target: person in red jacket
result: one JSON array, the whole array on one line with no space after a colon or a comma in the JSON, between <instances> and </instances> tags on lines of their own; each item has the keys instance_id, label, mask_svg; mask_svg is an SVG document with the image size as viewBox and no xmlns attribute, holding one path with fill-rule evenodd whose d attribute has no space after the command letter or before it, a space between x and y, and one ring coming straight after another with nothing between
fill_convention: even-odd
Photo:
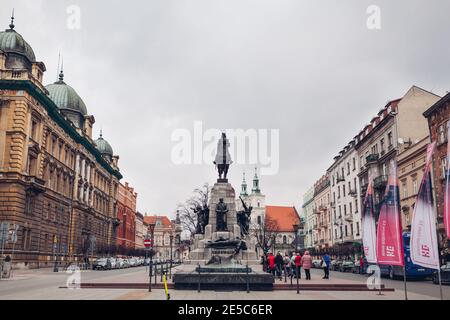
<instances>
[{"instance_id":1,"label":"person in red jacket","mask_svg":"<svg viewBox=\"0 0 450 320\"><path fill-rule=\"evenodd\" d=\"M297 252L295 257L294 260L296 273L296 277L298 276L299 279L301 279L301 258L302 258L299 252Z\"/></svg>"},{"instance_id":2,"label":"person in red jacket","mask_svg":"<svg viewBox=\"0 0 450 320\"><path fill-rule=\"evenodd\" d=\"M276 273L275 272L275 259L274 255L270 252L268 258L269 268L272 274Z\"/></svg>"}]
</instances>

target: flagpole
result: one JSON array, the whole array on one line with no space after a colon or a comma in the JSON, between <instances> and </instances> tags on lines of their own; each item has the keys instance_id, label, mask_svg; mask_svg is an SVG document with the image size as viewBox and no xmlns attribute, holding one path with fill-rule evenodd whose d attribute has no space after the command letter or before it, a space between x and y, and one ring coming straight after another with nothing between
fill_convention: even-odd
<instances>
[{"instance_id":1,"label":"flagpole","mask_svg":"<svg viewBox=\"0 0 450 320\"><path fill-rule=\"evenodd\" d=\"M441 276L441 270L439 265L438 274L439 285L440 291L440 296L441 300L444 300L443 295L442 287Z\"/></svg>"},{"instance_id":2,"label":"flagpole","mask_svg":"<svg viewBox=\"0 0 450 320\"><path fill-rule=\"evenodd\" d=\"M404 284L405 296L405 300L408 300L407 289L406 274L406 265L404 265L403 268Z\"/></svg>"}]
</instances>

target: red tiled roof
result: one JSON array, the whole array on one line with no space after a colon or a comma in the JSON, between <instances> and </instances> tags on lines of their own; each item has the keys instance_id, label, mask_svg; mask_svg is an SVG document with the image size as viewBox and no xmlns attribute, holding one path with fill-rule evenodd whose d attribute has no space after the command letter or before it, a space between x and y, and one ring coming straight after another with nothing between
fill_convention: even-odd
<instances>
[{"instance_id":1,"label":"red tiled roof","mask_svg":"<svg viewBox=\"0 0 450 320\"><path fill-rule=\"evenodd\" d=\"M295 207L277 206L266 206L266 220L276 221L278 232L294 232L293 224L300 224L300 219Z\"/></svg>"},{"instance_id":2,"label":"red tiled roof","mask_svg":"<svg viewBox=\"0 0 450 320\"><path fill-rule=\"evenodd\" d=\"M155 224L158 218L161 222L164 227L171 227L171 223L170 219L166 216L158 216L154 215L152 216L144 216L144 222L148 224Z\"/></svg>"}]
</instances>

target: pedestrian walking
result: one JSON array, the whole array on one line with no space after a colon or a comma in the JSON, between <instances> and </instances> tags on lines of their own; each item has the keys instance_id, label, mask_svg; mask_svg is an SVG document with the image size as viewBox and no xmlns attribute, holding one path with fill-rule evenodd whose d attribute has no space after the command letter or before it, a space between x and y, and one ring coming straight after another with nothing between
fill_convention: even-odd
<instances>
[{"instance_id":1,"label":"pedestrian walking","mask_svg":"<svg viewBox=\"0 0 450 320\"><path fill-rule=\"evenodd\" d=\"M312 258L309 253L309 251L305 251L304 255L301 258L301 265L302 267L305 271L306 280L311 280L311 277L310 270L312 266Z\"/></svg>"},{"instance_id":2,"label":"pedestrian walking","mask_svg":"<svg viewBox=\"0 0 450 320\"><path fill-rule=\"evenodd\" d=\"M294 263L296 272L296 277L299 277L297 278L301 279L301 258L302 258L299 252L297 252L294 259Z\"/></svg>"},{"instance_id":3,"label":"pedestrian walking","mask_svg":"<svg viewBox=\"0 0 450 320\"><path fill-rule=\"evenodd\" d=\"M275 258L276 269L277 275L278 276L281 281L282 279L282 270L284 261L283 257L280 252L278 252Z\"/></svg>"},{"instance_id":4,"label":"pedestrian walking","mask_svg":"<svg viewBox=\"0 0 450 320\"><path fill-rule=\"evenodd\" d=\"M324 271L324 275L323 279L329 279L329 272L331 260L330 255L329 257L328 253L325 253L323 257L322 258L321 264Z\"/></svg>"},{"instance_id":5,"label":"pedestrian walking","mask_svg":"<svg viewBox=\"0 0 450 320\"><path fill-rule=\"evenodd\" d=\"M275 275L275 259L274 255L270 252L268 258L268 263L270 272L274 275Z\"/></svg>"},{"instance_id":6,"label":"pedestrian walking","mask_svg":"<svg viewBox=\"0 0 450 320\"><path fill-rule=\"evenodd\" d=\"M290 277L292 273L291 270L291 264L290 262L291 260L288 254L289 253L286 253L284 259L284 266L285 274L286 278L288 276Z\"/></svg>"},{"instance_id":7,"label":"pedestrian walking","mask_svg":"<svg viewBox=\"0 0 450 320\"><path fill-rule=\"evenodd\" d=\"M361 254L359 262L359 274L363 274L364 273L364 269L365 265L364 267L365 261L364 263L364 258Z\"/></svg>"}]
</instances>

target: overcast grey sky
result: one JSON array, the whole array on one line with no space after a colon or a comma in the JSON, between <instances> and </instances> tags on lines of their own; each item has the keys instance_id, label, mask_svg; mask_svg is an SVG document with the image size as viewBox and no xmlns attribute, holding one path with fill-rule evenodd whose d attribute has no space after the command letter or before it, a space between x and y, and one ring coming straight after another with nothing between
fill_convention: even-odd
<instances>
[{"instance_id":1,"label":"overcast grey sky","mask_svg":"<svg viewBox=\"0 0 450 320\"><path fill-rule=\"evenodd\" d=\"M11 9L15 7L16 29L33 46L37 59L47 64L45 83L55 82L59 50L64 56L65 81L76 89L95 118L95 137L102 127L105 137L120 156L119 164L124 177L138 192L138 209L143 212L173 215L177 203L189 197L193 189L207 182L213 183L216 177L213 165L174 165L171 160L171 133L178 128L193 130L193 121L202 120L204 128L280 129L280 166L278 174L261 177L261 187L269 205L301 205L302 194L326 171L334 157L389 99L400 97L414 84L441 95L450 89L450 47L448 43L450 2L446 0L374 0L308 1L186 0L118 1L2 0L0 22L7 29ZM381 9L381 30L369 30L366 25L368 5L378 5ZM78 5L81 10L81 27L78 31L67 28L68 5ZM247 171L248 181L253 175L253 166L232 165L229 176L232 184L239 190L243 168Z\"/></svg>"}]
</instances>

